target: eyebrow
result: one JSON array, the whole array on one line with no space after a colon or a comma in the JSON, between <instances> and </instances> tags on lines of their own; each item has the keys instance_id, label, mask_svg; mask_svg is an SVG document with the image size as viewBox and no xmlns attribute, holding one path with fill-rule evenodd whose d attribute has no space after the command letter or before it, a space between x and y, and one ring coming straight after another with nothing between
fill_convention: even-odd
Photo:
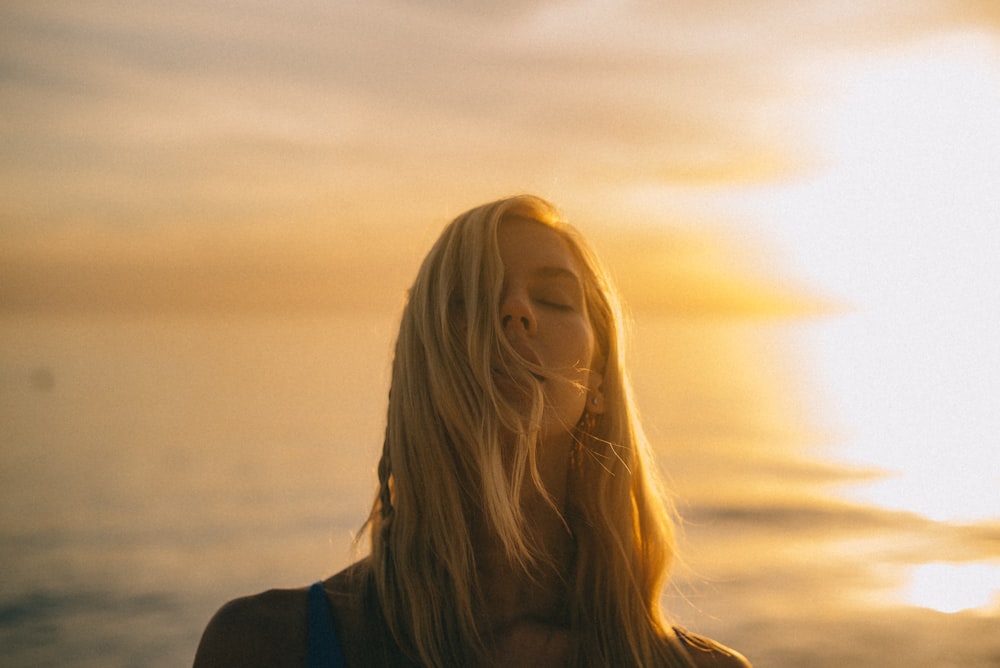
<instances>
[{"instance_id":1,"label":"eyebrow","mask_svg":"<svg viewBox=\"0 0 1000 668\"><path fill-rule=\"evenodd\" d=\"M537 269L533 272L536 276L544 278L567 278L577 282L582 283L580 276L575 272L568 268L560 266L544 266Z\"/></svg>"}]
</instances>

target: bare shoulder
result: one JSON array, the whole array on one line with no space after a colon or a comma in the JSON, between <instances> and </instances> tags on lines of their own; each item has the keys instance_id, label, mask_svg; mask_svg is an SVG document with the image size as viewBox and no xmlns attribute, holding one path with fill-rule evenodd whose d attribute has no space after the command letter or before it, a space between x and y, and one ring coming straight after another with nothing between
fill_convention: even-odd
<instances>
[{"instance_id":1,"label":"bare shoulder","mask_svg":"<svg viewBox=\"0 0 1000 668\"><path fill-rule=\"evenodd\" d=\"M305 659L307 603L306 589L276 589L231 601L222 606L209 622L202 636L194 662L195 668L225 668L239 666L250 668L257 666L303 666Z\"/></svg>"},{"instance_id":2,"label":"bare shoulder","mask_svg":"<svg viewBox=\"0 0 1000 668\"><path fill-rule=\"evenodd\" d=\"M675 632L681 640L695 664L699 668L752 668L751 664L742 654L711 639L680 628L675 628Z\"/></svg>"}]
</instances>

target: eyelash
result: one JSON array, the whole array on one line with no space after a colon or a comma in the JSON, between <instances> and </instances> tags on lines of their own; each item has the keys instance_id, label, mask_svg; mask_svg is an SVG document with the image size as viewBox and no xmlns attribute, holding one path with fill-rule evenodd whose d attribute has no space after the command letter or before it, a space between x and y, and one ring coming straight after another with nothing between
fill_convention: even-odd
<instances>
[{"instance_id":1,"label":"eyelash","mask_svg":"<svg viewBox=\"0 0 1000 668\"><path fill-rule=\"evenodd\" d=\"M537 302L543 306L561 311L573 311L573 306L569 304L557 301L545 299L538 299Z\"/></svg>"}]
</instances>

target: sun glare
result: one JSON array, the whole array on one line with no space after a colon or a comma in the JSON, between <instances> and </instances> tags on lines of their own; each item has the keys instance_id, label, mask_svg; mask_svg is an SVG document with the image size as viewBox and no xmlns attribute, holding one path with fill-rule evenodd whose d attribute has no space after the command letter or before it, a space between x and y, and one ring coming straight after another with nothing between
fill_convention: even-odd
<instances>
[{"instance_id":1,"label":"sun glare","mask_svg":"<svg viewBox=\"0 0 1000 668\"><path fill-rule=\"evenodd\" d=\"M1000 499L996 494L999 461L990 436L997 424L991 397L996 395L998 362L990 333L1000 323L996 312L998 275L991 251L1000 241L995 225L996 150L1000 148L1000 99L995 49L972 35L942 40L907 55L860 81L845 116L851 130L840 132L866 148L849 149L855 183L865 179L871 185L857 217L892 232L880 244L884 287L851 281L866 332L892 339L893 345L870 345L881 373L880 412L866 417L868 435L858 440L858 459L890 472L890 476L858 495L883 506L918 512L935 520L974 520L1000 517ZM874 158L884 165L866 164Z\"/></svg>"},{"instance_id":2,"label":"sun glare","mask_svg":"<svg viewBox=\"0 0 1000 668\"><path fill-rule=\"evenodd\" d=\"M946 613L973 611L983 614L1000 615L1000 564L981 563L961 564L932 563L914 567L909 582L903 593L903 601L910 605L937 610Z\"/></svg>"},{"instance_id":3,"label":"sun glare","mask_svg":"<svg viewBox=\"0 0 1000 668\"><path fill-rule=\"evenodd\" d=\"M829 397L836 431L843 435L835 456L846 464L885 474L840 489L852 501L918 514L937 521L975 522L1000 519L1000 456L993 444L1000 425L995 399L1000 393L1000 356L995 333L1000 330L1000 264L1000 217L996 204L996 184L1000 182L1000 51L991 36L969 31L916 42L891 52L823 63L812 76L840 82L831 96L815 103L821 168L799 180L712 192L712 204L704 204L706 220L729 212L757 222L788 253L791 274L847 308L820 323L823 332L816 332L816 367ZM648 212L667 208L672 201L694 202L703 194L695 189L656 186L634 190L630 204Z\"/></svg>"},{"instance_id":4,"label":"sun glare","mask_svg":"<svg viewBox=\"0 0 1000 668\"><path fill-rule=\"evenodd\" d=\"M844 67L842 93L834 96L823 117L829 164L812 178L754 194L747 200L788 245L802 276L854 308L824 325L818 360L847 436L838 450L847 462L887 474L879 480L843 490L852 500L917 513L934 520L972 522L1000 518L1000 459L993 445L1000 423L994 401L1000 390L1000 360L994 334L1000 326L1000 278L995 257L1000 245L1000 228L996 205L1000 143L1000 54L994 41L976 33L957 33Z\"/></svg>"}]
</instances>

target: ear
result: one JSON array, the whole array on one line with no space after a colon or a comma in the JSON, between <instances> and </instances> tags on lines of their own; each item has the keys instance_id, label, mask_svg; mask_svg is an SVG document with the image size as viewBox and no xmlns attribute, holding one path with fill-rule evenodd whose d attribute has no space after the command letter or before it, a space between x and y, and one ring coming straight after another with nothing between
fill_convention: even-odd
<instances>
[{"instance_id":1,"label":"ear","mask_svg":"<svg viewBox=\"0 0 1000 668\"><path fill-rule=\"evenodd\" d=\"M593 370L589 374L587 387L586 410L594 415L599 415L604 413L606 409L605 398L603 390L603 373Z\"/></svg>"}]
</instances>

